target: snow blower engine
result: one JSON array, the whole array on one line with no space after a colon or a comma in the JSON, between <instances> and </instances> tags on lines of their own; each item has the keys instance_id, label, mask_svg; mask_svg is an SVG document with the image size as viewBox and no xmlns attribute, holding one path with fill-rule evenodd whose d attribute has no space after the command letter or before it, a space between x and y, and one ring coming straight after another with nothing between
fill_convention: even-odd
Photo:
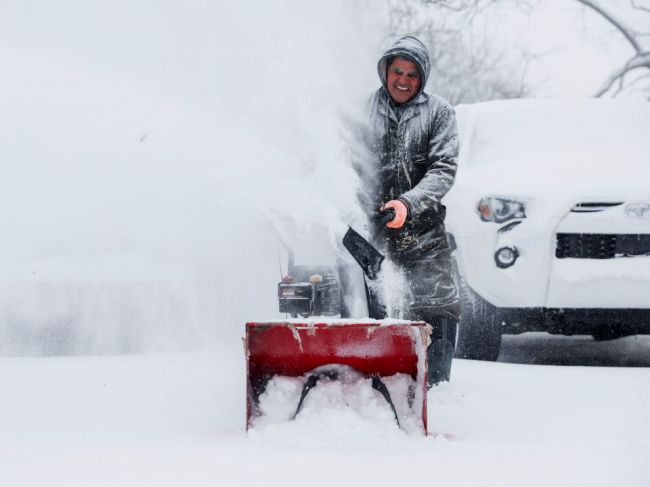
<instances>
[{"instance_id":1,"label":"snow blower engine","mask_svg":"<svg viewBox=\"0 0 650 487\"><path fill-rule=\"evenodd\" d=\"M338 273L336 267L330 266L298 266L294 264L293 254L290 250L287 273L278 285L279 312L288 314L292 317L327 316L339 315L341 311L341 291L338 279Z\"/></svg>"}]
</instances>

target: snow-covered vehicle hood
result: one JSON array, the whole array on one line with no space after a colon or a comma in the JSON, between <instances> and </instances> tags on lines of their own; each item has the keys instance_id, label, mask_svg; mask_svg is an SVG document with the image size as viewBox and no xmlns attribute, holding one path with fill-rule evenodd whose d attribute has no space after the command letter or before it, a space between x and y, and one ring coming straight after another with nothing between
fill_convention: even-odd
<instances>
[{"instance_id":1,"label":"snow-covered vehicle hood","mask_svg":"<svg viewBox=\"0 0 650 487\"><path fill-rule=\"evenodd\" d=\"M641 102L591 99L579 100L507 100L457 106L461 142L459 169L455 189L480 194L492 194L528 198L540 198L549 203L563 201L570 206L583 199L628 200L633 198L650 200L650 108L649 104Z\"/></svg>"}]
</instances>

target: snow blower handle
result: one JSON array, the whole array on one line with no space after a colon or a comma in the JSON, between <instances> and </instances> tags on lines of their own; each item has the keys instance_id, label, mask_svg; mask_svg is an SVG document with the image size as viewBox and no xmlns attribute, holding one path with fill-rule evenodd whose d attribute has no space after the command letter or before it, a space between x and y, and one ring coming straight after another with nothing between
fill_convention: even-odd
<instances>
[{"instance_id":1,"label":"snow blower handle","mask_svg":"<svg viewBox=\"0 0 650 487\"><path fill-rule=\"evenodd\" d=\"M374 218L374 228L372 232L372 236L371 240L375 240L378 235L386 228L386 224L390 222L396 218L396 211L392 208L388 208L379 212Z\"/></svg>"}]
</instances>

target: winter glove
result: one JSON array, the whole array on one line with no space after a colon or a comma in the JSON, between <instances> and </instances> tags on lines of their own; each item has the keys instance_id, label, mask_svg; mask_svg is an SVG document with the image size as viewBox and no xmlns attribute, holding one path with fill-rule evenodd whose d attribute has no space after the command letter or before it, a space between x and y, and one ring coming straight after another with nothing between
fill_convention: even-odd
<instances>
[{"instance_id":1,"label":"winter glove","mask_svg":"<svg viewBox=\"0 0 650 487\"><path fill-rule=\"evenodd\" d=\"M384 211L388 209L393 209L395 212L395 218L386 224L386 227L396 229L401 228L404 224L408 216L408 209L407 205L403 202L399 200L391 200L386 203L381 207L380 211Z\"/></svg>"}]
</instances>

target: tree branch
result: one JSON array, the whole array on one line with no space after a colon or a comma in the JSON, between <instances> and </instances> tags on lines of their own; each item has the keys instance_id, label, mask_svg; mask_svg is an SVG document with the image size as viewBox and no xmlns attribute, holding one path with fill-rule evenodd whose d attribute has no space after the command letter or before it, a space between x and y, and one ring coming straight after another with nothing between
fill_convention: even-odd
<instances>
[{"instance_id":1,"label":"tree branch","mask_svg":"<svg viewBox=\"0 0 650 487\"><path fill-rule=\"evenodd\" d=\"M625 25L625 24L610 13L605 10L594 0L575 0L592 9L598 13L620 31L633 47L636 52L639 53L643 50L632 33L634 31Z\"/></svg>"},{"instance_id":2,"label":"tree branch","mask_svg":"<svg viewBox=\"0 0 650 487\"><path fill-rule=\"evenodd\" d=\"M594 97L599 97L608 92L617 80L621 80L628 73L634 70L643 68L650 69L650 52L646 52L633 57L623 66L610 75L610 76L595 94Z\"/></svg>"},{"instance_id":3,"label":"tree branch","mask_svg":"<svg viewBox=\"0 0 650 487\"><path fill-rule=\"evenodd\" d=\"M650 12L650 7L643 6L641 5L637 5L636 1L635 0L631 0L631 2L632 6L636 9L641 10L648 12Z\"/></svg>"},{"instance_id":4,"label":"tree branch","mask_svg":"<svg viewBox=\"0 0 650 487\"><path fill-rule=\"evenodd\" d=\"M612 94L613 99L620 93L624 90L631 90L629 89L640 81L650 78L650 72L646 72L646 73L642 75L632 79L631 81L626 81L625 86L621 86L617 91ZM641 93L644 91L650 93L650 89L647 87L640 89Z\"/></svg>"}]
</instances>

